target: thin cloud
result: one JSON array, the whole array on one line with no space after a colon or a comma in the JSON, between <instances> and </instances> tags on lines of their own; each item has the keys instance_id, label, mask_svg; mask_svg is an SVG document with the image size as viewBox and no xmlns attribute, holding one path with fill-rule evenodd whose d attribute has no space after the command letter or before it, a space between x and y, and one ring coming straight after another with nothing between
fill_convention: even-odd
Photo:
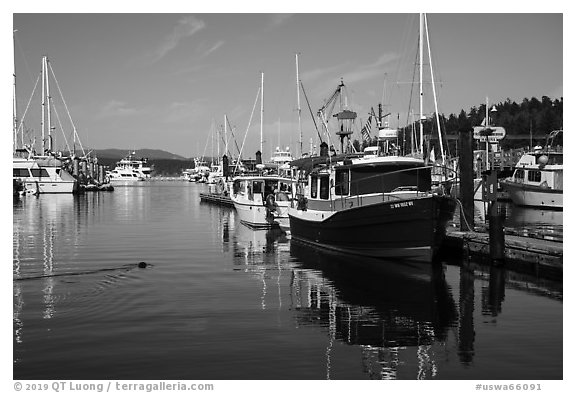
<instances>
[{"instance_id":1,"label":"thin cloud","mask_svg":"<svg viewBox=\"0 0 576 393\"><path fill-rule=\"evenodd\" d=\"M205 102L202 100L193 100L195 101L179 102L174 102L170 104L166 111L164 118L166 123L181 123L188 124L192 123L198 119L206 111L205 106Z\"/></svg>"},{"instance_id":2,"label":"thin cloud","mask_svg":"<svg viewBox=\"0 0 576 393\"><path fill-rule=\"evenodd\" d=\"M353 83L361 81L366 80L377 78L383 76L389 66L399 59L399 55L392 53L387 53L382 55L374 62L369 64L356 66L354 71L344 73L344 78L349 82Z\"/></svg>"},{"instance_id":3,"label":"thin cloud","mask_svg":"<svg viewBox=\"0 0 576 393\"><path fill-rule=\"evenodd\" d=\"M128 116L136 114L139 112L136 108L129 107L126 102L121 101L117 100L112 100L104 104L99 113L99 117L105 118L109 117Z\"/></svg>"},{"instance_id":4,"label":"thin cloud","mask_svg":"<svg viewBox=\"0 0 576 393\"><path fill-rule=\"evenodd\" d=\"M205 27L205 22L193 16L188 16L179 20L178 23L171 32L156 49L152 55L152 62L157 62L178 46L181 40L192 36Z\"/></svg>"},{"instance_id":5,"label":"thin cloud","mask_svg":"<svg viewBox=\"0 0 576 393\"><path fill-rule=\"evenodd\" d=\"M294 14L272 14L270 18L270 24L272 27L276 27L284 24L287 20L291 18Z\"/></svg>"},{"instance_id":6,"label":"thin cloud","mask_svg":"<svg viewBox=\"0 0 576 393\"><path fill-rule=\"evenodd\" d=\"M221 47L224 43L224 41L219 41L210 48L204 52L202 56L204 57L207 56Z\"/></svg>"}]
</instances>

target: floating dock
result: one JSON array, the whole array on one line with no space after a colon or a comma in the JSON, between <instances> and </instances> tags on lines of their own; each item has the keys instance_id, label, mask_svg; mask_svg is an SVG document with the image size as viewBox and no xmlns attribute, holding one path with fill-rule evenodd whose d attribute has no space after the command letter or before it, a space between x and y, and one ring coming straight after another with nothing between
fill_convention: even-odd
<instances>
[{"instance_id":1,"label":"floating dock","mask_svg":"<svg viewBox=\"0 0 576 393\"><path fill-rule=\"evenodd\" d=\"M233 207L234 205L233 201L231 200L230 196L221 194L204 193L200 193L200 197L201 201L206 202L213 203L221 205Z\"/></svg>"},{"instance_id":2,"label":"floating dock","mask_svg":"<svg viewBox=\"0 0 576 393\"><path fill-rule=\"evenodd\" d=\"M553 278L561 278L563 271L563 242L531 237L521 236L506 234L505 239L505 247L504 254L505 258L503 262L504 266L534 273L538 275L544 275ZM442 248L442 252L451 253L458 250L464 254L485 257L490 261L490 243L489 234L484 232L461 231L449 228Z\"/></svg>"}]
</instances>

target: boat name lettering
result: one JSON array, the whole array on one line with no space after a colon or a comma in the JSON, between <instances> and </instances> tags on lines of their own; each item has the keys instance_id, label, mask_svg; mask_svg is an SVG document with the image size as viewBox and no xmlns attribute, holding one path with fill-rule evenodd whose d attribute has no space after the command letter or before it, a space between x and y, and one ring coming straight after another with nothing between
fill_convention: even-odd
<instances>
[{"instance_id":1,"label":"boat name lettering","mask_svg":"<svg viewBox=\"0 0 576 393\"><path fill-rule=\"evenodd\" d=\"M394 203L390 205L392 209L401 208L411 206L413 206L413 201L405 201L407 202Z\"/></svg>"}]
</instances>

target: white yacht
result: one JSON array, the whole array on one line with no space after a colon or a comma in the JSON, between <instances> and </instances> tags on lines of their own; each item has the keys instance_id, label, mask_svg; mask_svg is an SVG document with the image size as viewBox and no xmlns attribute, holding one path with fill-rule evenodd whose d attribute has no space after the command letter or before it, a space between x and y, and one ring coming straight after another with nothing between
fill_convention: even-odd
<instances>
[{"instance_id":1,"label":"white yacht","mask_svg":"<svg viewBox=\"0 0 576 393\"><path fill-rule=\"evenodd\" d=\"M563 153L560 149L553 150L537 146L534 150L526 153L522 156L516 165L512 177L506 179L501 182L502 187L508 193L514 204L521 206L526 206L556 209L563 209ZM554 131L554 136L561 131Z\"/></svg>"},{"instance_id":2,"label":"white yacht","mask_svg":"<svg viewBox=\"0 0 576 393\"><path fill-rule=\"evenodd\" d=\"M127 156L122 159L118 162L113 170L108 172L108 176L112 182L130 182L143 181L151 177L152 167L148 165L148 162L146 158L135 158L135 152L129 152Z\"/></svg>"},{"instance_id":3,"label":"white yacht","mask_svg":"<svg viewBox=\"0 0 576 393\"><path fill-rule=\"evenodd\" d=\"M13 156L13 179L23 182L25 192L29 192L41 194L48 193L72 193L77 191L78 187L78 182L70 173L65 170L61 161L56 158L51 156L41 157L30 157L29 152L21 149Z\"/></svg>"}]
</instances>

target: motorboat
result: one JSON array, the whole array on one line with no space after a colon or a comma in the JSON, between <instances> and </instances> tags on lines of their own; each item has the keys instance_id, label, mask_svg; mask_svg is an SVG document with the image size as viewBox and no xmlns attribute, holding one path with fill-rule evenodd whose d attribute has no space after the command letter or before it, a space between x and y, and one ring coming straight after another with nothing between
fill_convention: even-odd
<instances>
[{"instance_id":1,"label":"motorboat","mask_svg":"<svg viewBox=\"0 0 576 393\"><path fill-rule=\"evenodd\" d=\"M75 193L78 189L78 182L64 167L62 162L54 157L27 157L20 155L13 156L13 179L22 182L25 192L29 192L41 194L50 193Z\"/></svg>"},{"instance_id":2,"label":"motorboat","mask_svg":"<svg viewBox=\"0 0 576 393\"><path fill-rule=\"evenodd\" d=\"M268 228L278 226L282 228L288 228L288 209L291 203L291 196L293 183L292 179L276 175L257 175L255 176L238 176L233 179L231 197L241 222L246 225L253 228Z\"/></svg>"},{"instance_id":3,"label":"motorboat","mask_svg":"<svg viewBox=\"0 0 576 393\"><path fill-rule=\"evenodd\" d=\"M563 210L563 151L559 148L552 149L551 147L543 148L537 145L533 150L523 154L516 165L512 176L501 181L501 185L508 194L513 203L520 206L525 206ZM552 132L554 138L561 130Z\"/></svg>"}]
</instances>

